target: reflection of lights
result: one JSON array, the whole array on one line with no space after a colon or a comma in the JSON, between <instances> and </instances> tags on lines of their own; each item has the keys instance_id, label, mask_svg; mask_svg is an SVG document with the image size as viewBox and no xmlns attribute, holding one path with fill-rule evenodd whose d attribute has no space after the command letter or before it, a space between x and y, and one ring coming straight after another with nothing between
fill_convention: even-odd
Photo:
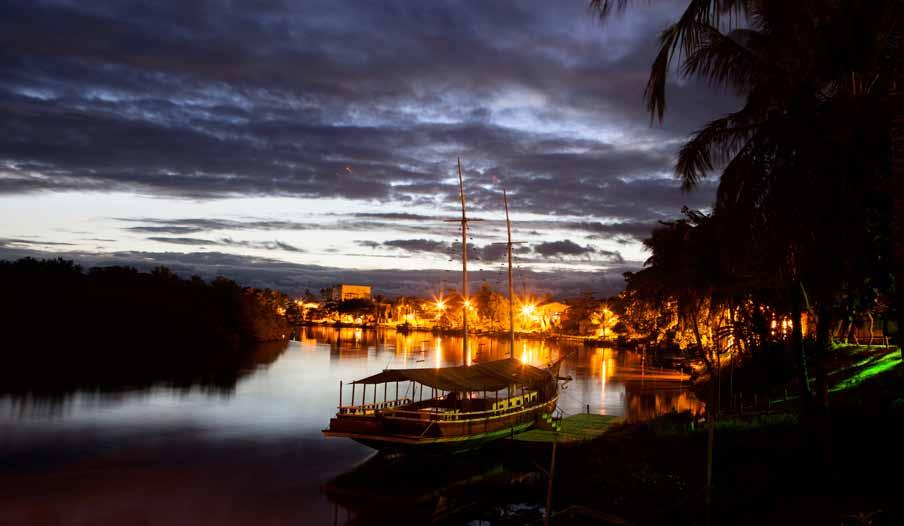
<instances>
[{"instance_id":1,"label":"reflection of lights","mask_svg":"<svg viewBox=\"0 0 904 526\"><path fill-rule=\"evenodd\" d=\"M442 352L441 341L441 337L437 337L435 341L435 368L440 368L441 364Z\"/></svg>"},{"instance_id":2,"label":"reflection of lights","mask_svg":"<svg viewBox=\"0 0 904 526\"><path fill-rule=\"evenodd\" d=\"M603 360L601 366L601 387L602 397L605 401L606 386L607 382L607 365L606 360Z\"/></svg>"}]
</instances>

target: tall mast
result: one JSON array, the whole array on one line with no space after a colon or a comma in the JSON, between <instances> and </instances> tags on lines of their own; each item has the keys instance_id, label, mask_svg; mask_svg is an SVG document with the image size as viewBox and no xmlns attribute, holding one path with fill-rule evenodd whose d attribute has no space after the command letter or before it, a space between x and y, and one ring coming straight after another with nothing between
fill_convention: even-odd
<instances>
[{"instance_id":1,"label":"tall mast","mask_svg":"<svg viewBox=\"0 0 904 526\"><path fill-rule=\"evenodd\" d=\"M515 347L514 322L514 304L513 281L512 258L512 249L511 226L510 222L507 195L505 188L503 188L503 193L505 209L507 233L508 276L508 291L510 327L510 343L509 358L514 357Z\"/></svg>"},{"instance_id":2,"label":"tall mast","mask_svg":"<svg viewBox=\"0 0 904 526\"><path fill-rule=\"evenodd\" d=\"M463 314L463 334L462 355L463 365L467 365L468 359L468 307L469 295L467 265L467 239L468 221L466 215L466 211L465 194L463 188L463 181L460 158L459 156L458 161L458 171L462 212L461 224L462 228L462 262L463 266L462 281L462 290L463 302L462 306Z\"/></svg>"}]
</instances>

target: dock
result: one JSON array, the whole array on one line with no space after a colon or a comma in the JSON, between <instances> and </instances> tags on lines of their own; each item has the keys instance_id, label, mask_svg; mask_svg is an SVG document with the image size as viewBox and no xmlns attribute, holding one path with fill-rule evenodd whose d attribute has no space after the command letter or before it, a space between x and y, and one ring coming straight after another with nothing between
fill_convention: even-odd
<instances>
[{"instance_id":1,"label":"dock","mask_svg":"<svg viewBox=\"0 0 904 526\"><path fill-rule=\"evenodd\" d=\"M517 442L534 443L552 443L555 439L560 444L570 444L579 443L599 437L612 427L624 422L624 417L588 414L577 414L561 419L561 430L557 433L549 429L535 428L514 436L513 440Z\"/></svg>"}]
</instances>

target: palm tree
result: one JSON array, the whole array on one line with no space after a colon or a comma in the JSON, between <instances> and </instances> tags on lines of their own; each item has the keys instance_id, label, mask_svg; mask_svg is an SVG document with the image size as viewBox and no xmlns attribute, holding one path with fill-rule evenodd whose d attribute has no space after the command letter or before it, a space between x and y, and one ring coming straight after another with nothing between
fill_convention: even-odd
<instances>
[{"instance_id":1,"label":"palm tree","mask_svg":"<svg viewBox=\"0 0 904 526\"><path fill-rule=\"evenodd\" d=\"M874 194L889 190L891 124L888 94L894 82L902 24L902 3L895 0L693 0L676 22L663 31L644 96L652 118L663 119L666 107L666 80L677 59L681 76L701 78L745 97L742 109L707 123L680 150L675 171L687 190L721 167L715 214L754 237L771 253L783 255L773 261L775 272L785 275L794 307L812 299L820 327L820 343L825 347L837 288L862 282L863 265L834 247L838 240L865 245L866 251L877 252L874 242L882 228L872 223ZM895 135L895 180L897 210L903 212L904 140ZM592 0L591 5L604 18L630 4L631 0ZM899 283L903 283L904 252L901 239L904 228L896 229ZM824 404L827 396L827 386L817 359L817 390Z\"/></svg>"}]
</instances>

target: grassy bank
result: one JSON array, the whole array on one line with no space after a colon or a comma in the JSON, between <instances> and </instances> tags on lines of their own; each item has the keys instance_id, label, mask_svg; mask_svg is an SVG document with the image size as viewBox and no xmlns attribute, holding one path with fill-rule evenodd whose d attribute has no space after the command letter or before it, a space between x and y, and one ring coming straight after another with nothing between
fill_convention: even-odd
<instances>
[{"instance_id":1,"label":"grassy bank","mask_svg":"<svg viewBox=\"0 0 904 526\"><path fill-rule=\"evenodd\" d=\"M900 447L904 436L904 371L897 349L841 349L834 365L829 420L819 425L792 412L721 419L716 426L713 469L713 519L717 524L900 524L903 518L900 503L900 474L904 468ZM702 524L705 517L704 497L707 437L705 426L692 421L690 415L670 415L642 424L623 426L587 445L563 454L560 465L557 509L576 503L619 515L639 524Z\"/></svg>"}]
</instances>

